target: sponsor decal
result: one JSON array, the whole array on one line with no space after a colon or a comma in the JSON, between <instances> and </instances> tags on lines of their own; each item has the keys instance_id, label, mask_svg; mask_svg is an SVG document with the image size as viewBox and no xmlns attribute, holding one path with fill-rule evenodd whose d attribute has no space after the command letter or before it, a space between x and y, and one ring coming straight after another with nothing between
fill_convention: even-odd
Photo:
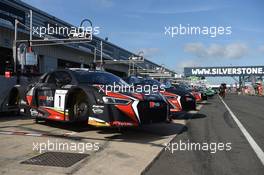
<instances>
[{"instance_id":1,"label":"sponsor decal","mask_svg":"<svg viewBox=\"0 0 264 175\"><path fill-rule=\"evenodd\" d=\"M34 117L42 117L45 115L35 109L31 108L30 111L31 116Z\"/></svg>"},{"instance_id":2,"label":"sponsor decal","mask_svg":"<svg viewBox=\"0 0 264 175\"><path fill-rule=\"evenodd\" d=\"M92 108L93 113L96 114L100 114L104 112L104 106L100 105L93 105Z\"/></svg>"},{"instance_id":3,"label":"sponsor decal","mask_svg":"<svg viewBox=\"0 0 264 175\"><path fill-rule=\"evenodd\" d=\"M109 123L113 126L134 126L134 124L130 122L122 122L118 121L114 121Z\"/></svg>"},{"instance_id":4,"label":"sponsor decal","mask_svg":"<svg viewBox=\"0 0 264 175\"><path fill-rule=\"evenodd\" d=\"M31 116L36 117L38 116L38 111L36 109L32 109L31 107L30 112Z\"/></svg>"},{"instance_id":5,"label":"sponsor decal","mask_svg":"<svg viewBox=\"0 0 264 175\"><path fill-rule=\"evenodd\" d=\"M38 96L39 101L40 100L53 101L54 101L54 98L51 96Z\"/></svg>"},{"instance_id":6,"label":"sponsor decal","mask_svg":"<svg viewBox=\"0 0 264 175\"><path fill-rule=\"evenodd\" d=\"M92 110L94 114L99 114L103 113L103 109L97 108L93 108Z\"/></svg>"},{"instance_id":7,"label":"sponsor decal","mask_svg":"<svg viewBox=\"0 0 264 175\"><path fill-rule=\"evenodd\" d=\"M104 108L104 106L102 105L94 105L91 107L96 108Z\"/></svg>"},{"instance_id":8,"label":"sponsor decal","mask_svg":"<svg viewBox=\"0 0 264 175\"><path fill-rule=\"evenodd\" d=\"M156 108L160 107L160 103L158 102L149 102L150 106L150 108Z\"/></svg>"}]
</instances>

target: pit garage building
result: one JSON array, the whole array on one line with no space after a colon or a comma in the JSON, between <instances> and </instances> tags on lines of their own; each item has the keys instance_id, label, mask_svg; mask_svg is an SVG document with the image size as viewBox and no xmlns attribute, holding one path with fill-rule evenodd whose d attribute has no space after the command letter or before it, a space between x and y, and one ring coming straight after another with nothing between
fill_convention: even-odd
<instances>
[{"instance_id":1,"label":"pit garage building","mask_svg":"<svg viewBox=\"0 0 264 175\"><path fill-rule=\"evenodd\" d=\"M72 67L78 67L82 66L87 67L94 61L94 49L100 50L100 44L102 40L103 60L128 60L129 57L136 54L126 50L116 45L93 35L93 40L88 43L83 43L63 45L44 46L38 47L33 47L33 51L37 54L38 66L38 72L43 73L57 68ZM43 26L47 27L47 24L54 24L54 25L70 27L72 25L66 22L48 14L19 0L1 0L0 3L0 68L0 74L3 75L6 69L7 64L14 64L12 51L14 36L14 23L16 18L17 20L29 27L30 20L28 16L30 9L33 13L33 26ZM105 70L113 73L119 76L124 77L128 74L129 64L105 64ZM144 63L135 65L145 70L154 70L162 66L153 63L149 60L145 59ZM20 27L18 31L18 39L29 39L29 31ZM100 59L100 53L96 52L96 58ZM167 69L165 69L172 74L175 73Z\"/></svg>"}]
</instances>

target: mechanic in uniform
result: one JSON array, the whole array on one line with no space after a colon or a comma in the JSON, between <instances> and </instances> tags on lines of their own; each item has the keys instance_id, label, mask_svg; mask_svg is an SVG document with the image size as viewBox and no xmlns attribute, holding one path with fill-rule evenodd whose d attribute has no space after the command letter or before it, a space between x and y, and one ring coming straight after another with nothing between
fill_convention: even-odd
<instances>
[{"instance_id":1,"label":"mechanic in uniform","mask_svg":"<svg viewBox=\"0 0 264 175\"><path fill-rule=\"evenodd\" d=\"M257 83L257 87L258 95L261 96L262 96L263 92L263 88L262 83Z\"/></svg>"}]
</instances>

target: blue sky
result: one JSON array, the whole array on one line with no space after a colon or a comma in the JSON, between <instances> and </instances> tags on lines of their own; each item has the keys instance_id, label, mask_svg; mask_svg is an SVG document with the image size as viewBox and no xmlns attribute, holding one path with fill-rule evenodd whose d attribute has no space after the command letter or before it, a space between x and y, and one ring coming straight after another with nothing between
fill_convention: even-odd
<instances>
[{"instance_id":1,"label":"blue sky","mask_svg":"<svg viewBox=\"0 0 264 175\"><path fill-rule=\"evenodd\" d=\"M104 38L108 37L109 41L131 51L136 52L143 50L146 57L160 64L164 64L171 69L181 73L184 66L221 66L258 65L264 65L264 0L221 0L223 1L213 0L198 1L192 0L170 0L132 0L76 0L72 1L68 0L22 0L25 2L74 25L79 25L82 18L88 18L92 20L95 25L100 27L100 37ZM165 30L165 26L179 26L180 24L186 26L197 26L201 27L222 26L224 27L231 26L232 34L218 36L213 38L206 35L180 35L173 37L164 34Z\"/></svg>"}]
</instances>

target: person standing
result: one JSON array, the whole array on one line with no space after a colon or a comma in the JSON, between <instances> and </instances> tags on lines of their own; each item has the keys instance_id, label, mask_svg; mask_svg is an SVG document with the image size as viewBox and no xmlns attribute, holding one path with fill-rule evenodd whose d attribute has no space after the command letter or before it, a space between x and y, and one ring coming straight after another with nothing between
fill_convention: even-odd
<instances>
[{"instance_id":1,"label":"person standing","mask_svg":"<svg viewBox=\"0 0 264 175\"><path fill-rule=\"evenodd\" d=\"M219 95L224 98L225 98L226 92L226 84L224 83L222 83L219 88L220 92Z\"/></svg>"},{"instance_id":2,"label":"person standing","mask_svg":"<svg viewBox=\"0 0 264 175\"><path fill-rule=\"evenodd\" d=\"M263 88L262 83L257 83L257 88L258 96L262 96L263 94Z\"/></svg>"}]
</instances>

